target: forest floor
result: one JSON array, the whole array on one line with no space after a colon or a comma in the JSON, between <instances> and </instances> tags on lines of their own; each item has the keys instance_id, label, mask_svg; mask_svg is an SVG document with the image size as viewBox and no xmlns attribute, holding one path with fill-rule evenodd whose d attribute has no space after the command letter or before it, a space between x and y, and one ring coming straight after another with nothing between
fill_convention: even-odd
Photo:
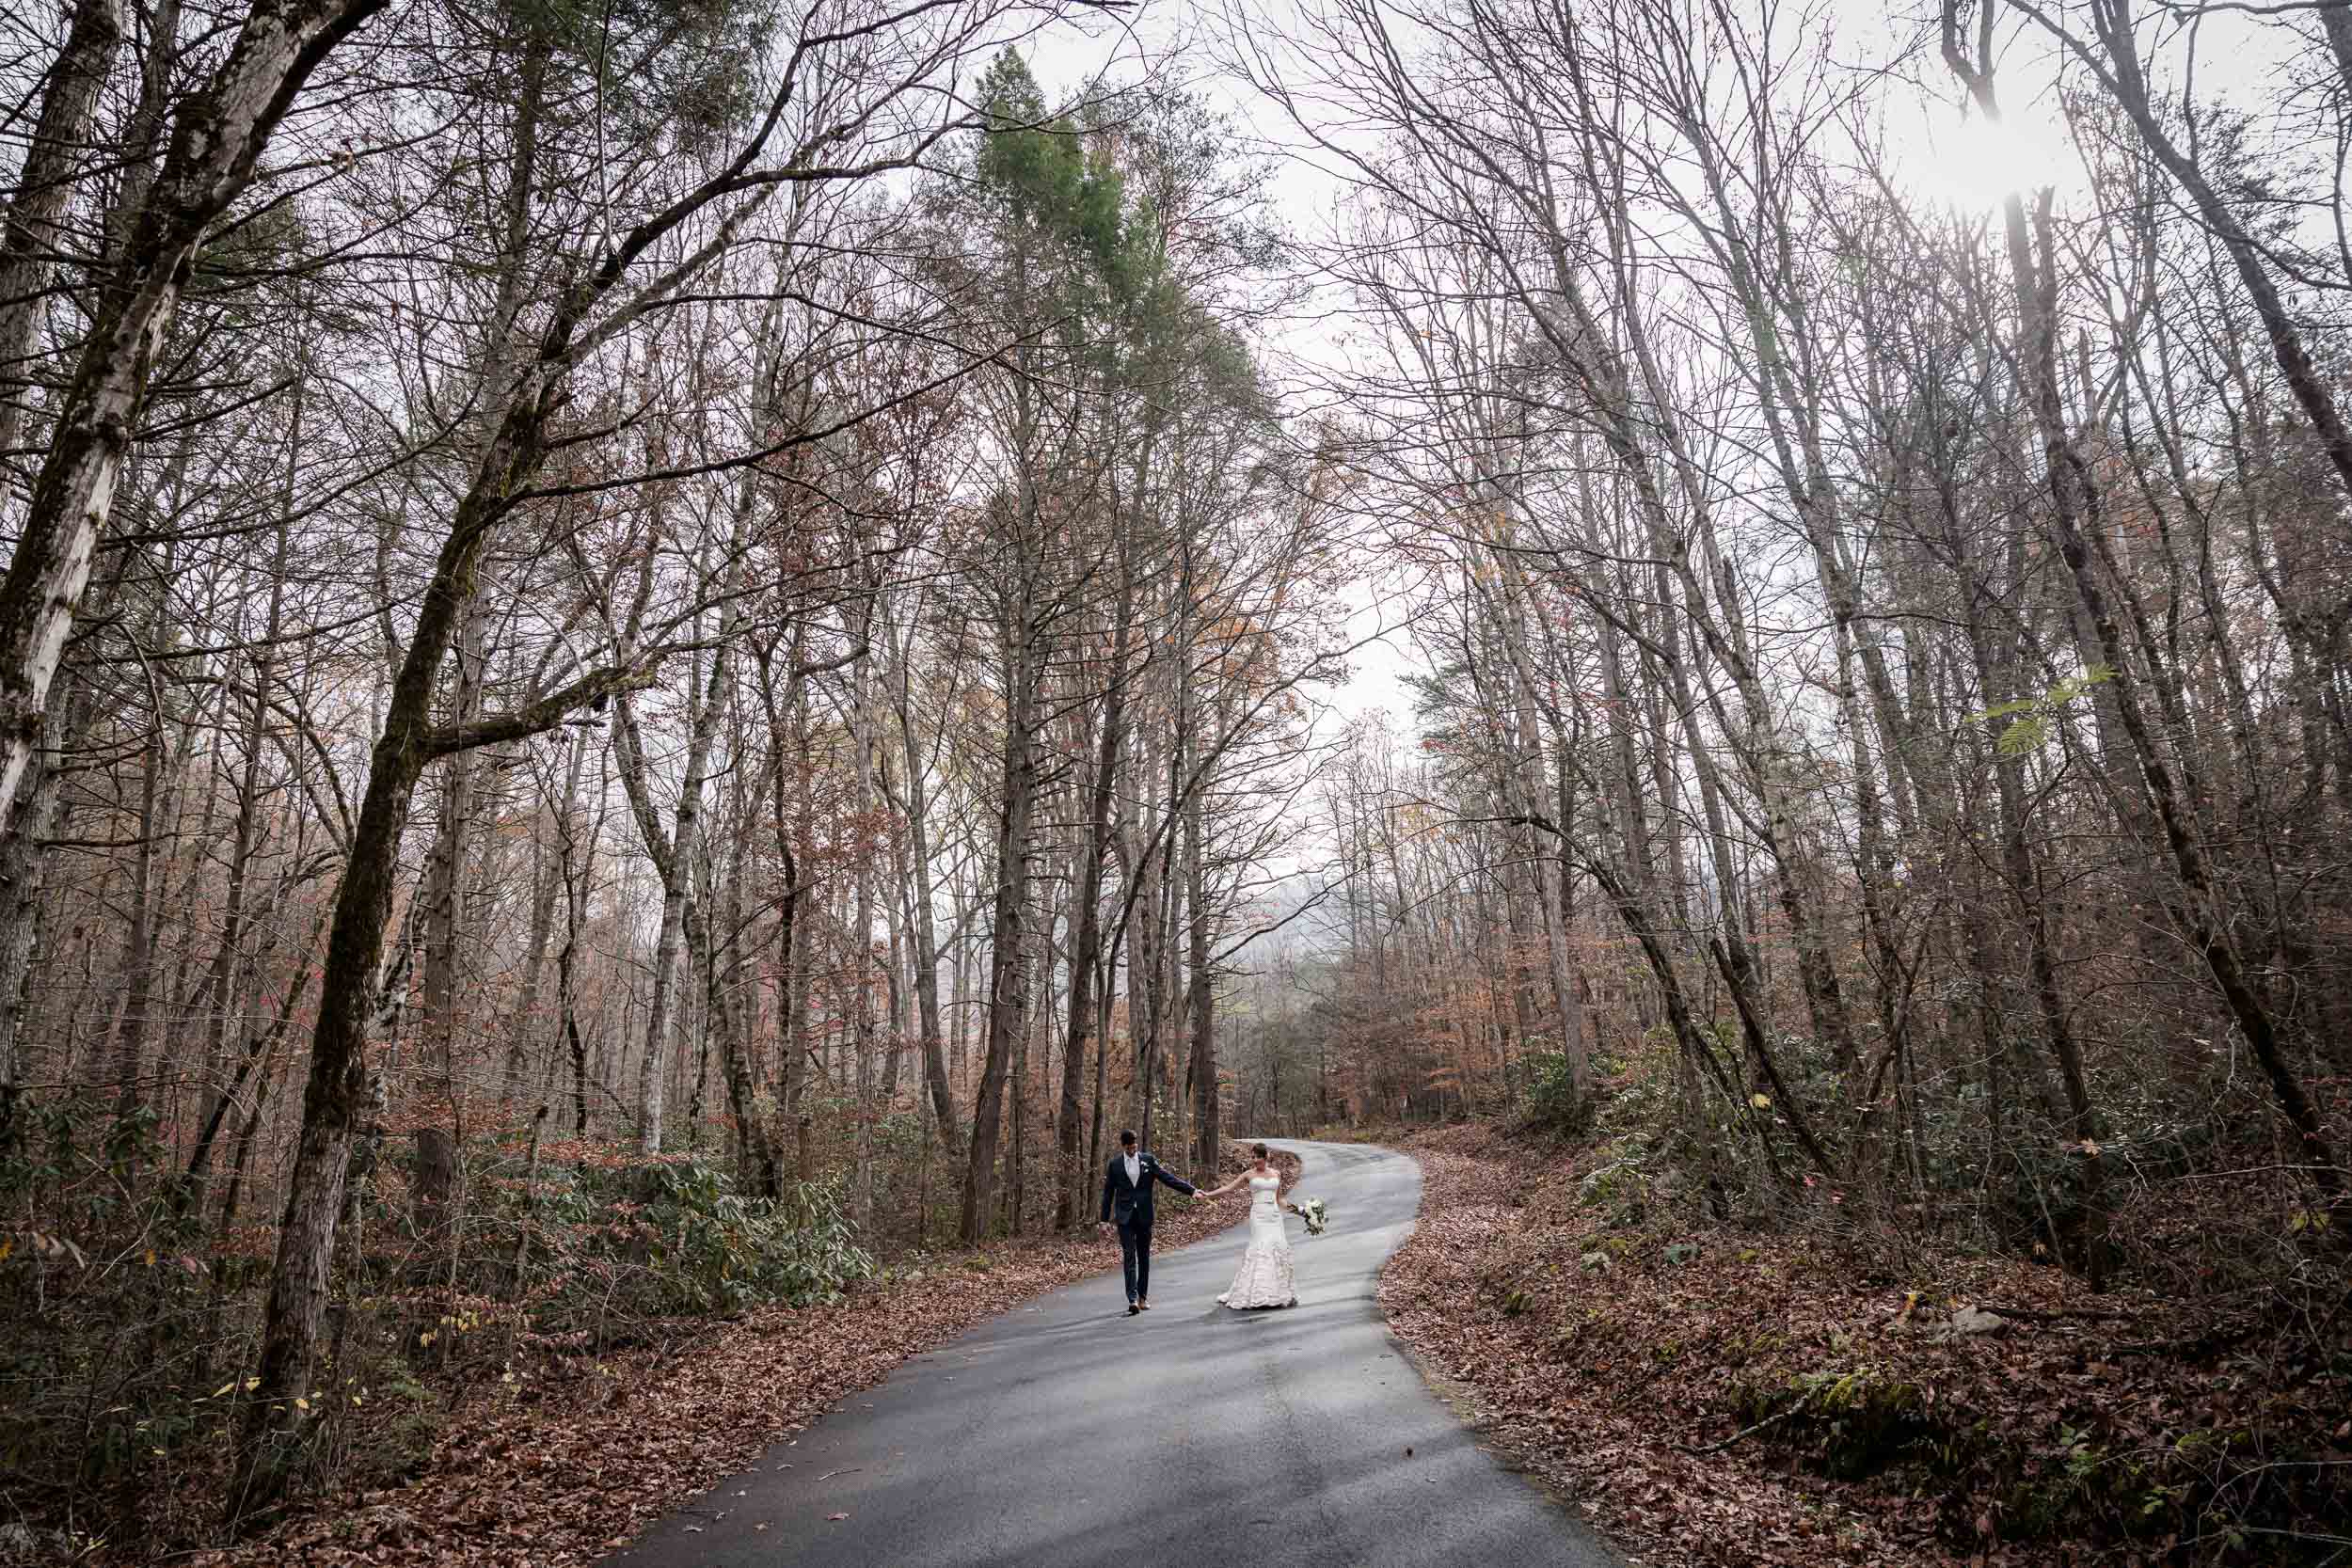
<instances>
[{"instance_id":1,"label":"forest floor","mask_svg":"<svg viewBox=\"0 0 2352 1568\"><path fill-rule=\"evenodd\" d=\"M1379 1136L1417 1159L1425 1180L1418 1227L1383 1273L1379 1298L1392 1326L1489 1443L1562 1493L1645 1568L1725 1564L2350 1563L2352 1316L2252 1325L2126 1287L2094 1295L2060 1271L2022 1260L1937 1253L1858 1234L1823 1191L1819 1214L1770 1233L1693 1225L1689 1204L1615 1179L1607 1149L1508 1137L1488 1125ZM1089 1233L894 1258L882 1274L834 1306L670 1323L665 1339L628 1350L453 1375L430 1418L389 1399L348 1414L342 1442L401 1459L373 1465L377 1481L321 1497L240 1548L173 1556L203 1564L572 1564L591 1561L882 1381L895 1367L1046 1291L1118 1268L1118 1247ZM1237 1222L1237 1207L1170 1202L1156 1244L1184 1246ZM161 1536L200 1541L217 1513L216 1489L191 1483ZM152 1555L126 1541L121 1562Z\"/></svg>"},{"instance_id":2,"label":"forest floor","mask_svg":"<svg viewBox=\"0 0 2352 1568\"><path fill-rule=\"evenodd\" d=\"M2352 1561L2352 1423L2344 1392L2352 1354L2344 1316L2256 1336L2216 1329L2210 1314L2124 1288L2094 1295L2055 1267L1854 1243L1828 1222L1771 1234L1686 1228L1666 1204L1611 1199L1602 1151L1510 1139L1489 1126L1470 1125L1377 1140L1410 1151L1425 1174L1420 1224L1385 1270L1379 1296L1394 1329L1472 1410L1473 1424L1652 1568L1672 1564L2304 1562Z\"/></svg>"},{"instance_id":3,"label":"forest floor","mask_svg":"<svg viewBox=\"0 0 2352 1568\"><path fill-rule=\"evenodd\" d=\"M209 1568L265 1564L464 1564L543 1568L594 1561L677 1507L879 1383L898 1365L1042 1292L1120 1266L1120 1247L1089 1228L1075 1238L1024 1238L970 1249L895 1258L881 1275L831 1307L763 1309L737 1320L683 1324L663 1343L561 1365L519 1380L497 1379L455 1406L432 1433L405 1481L317 1497L261 1539L181 1559ZM1154 1251L1184 1246L1240 1223L1245 1207L1164 1198ZM361 1428L349 1440L398 1447L400 1433ZM1247 1155L1227 1145L1227 1174L1247 1167ZM1296 1158L1283 1155L1285 1180L1297 1176ZM191 1508L217 1508L215 1500L191 1497Z\"/></svg>"}]
</instances>

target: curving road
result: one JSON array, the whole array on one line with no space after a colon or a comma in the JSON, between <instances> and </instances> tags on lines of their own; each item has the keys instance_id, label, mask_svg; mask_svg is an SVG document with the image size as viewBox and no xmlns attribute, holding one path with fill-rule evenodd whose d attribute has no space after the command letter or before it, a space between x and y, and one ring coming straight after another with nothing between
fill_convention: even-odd
<instances>
[{"instance_id":1,"label":"curving road","mask_svg":"<svg viewBox=\"0 0 2352 1568\"><path fill-rule=\"evenodd\" d=\"M1214 1305L1239 1260L1239 1230L1153 1259L1153 1312L1129 1319L1109 1243L1110 1274L1041 1297L900 1368L882 1385L800 1435L787 1461L781 1447L607 1560L638 1568L949 1568L999 1563L1028 1568L1239 1562L1283 1568L1471 1563L1480 1568L1616 1568L1619 1559L1529 1484L1498 1465L1428 1389L1391 1337L1374 1296L1378 1267L1408 1232L1420 1200L1420 1171L1408 1158L1362 1146L1282 1142L1304 1162L1298 1193L1325 1198L1333 1222L1327 1235L1308 1239L1294 1219L1300 1307L1237 1314Z\"/></svg>"}]
</instances>

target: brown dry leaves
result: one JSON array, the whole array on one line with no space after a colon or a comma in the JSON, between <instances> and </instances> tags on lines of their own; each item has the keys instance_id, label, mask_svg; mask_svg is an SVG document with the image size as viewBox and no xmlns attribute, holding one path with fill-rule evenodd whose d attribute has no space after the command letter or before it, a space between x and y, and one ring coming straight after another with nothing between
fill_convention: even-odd
<instances>
[{"instance_id":1,"label":"brown dry leaves","mask_svg":"<svg viewBox=\"0 0 2352 1568\"><path fill-rule=\"evenodd\" d=\"M1575 1202L1586 1160L1513 1147L1484 1129L1457 1129L1409 1140L1426 1179L1419 1227L1385 1271L1379 1296L1395 1327L1436 1376L1462 1383L1485 1430L1641 1554L1644 1564L1724 1564L2147 1562L2166 1553L2164 1534L2102 1544L2026 1536L2012 1513L2024 1484L2063 1484L2070 1432L2102 1457L2103 1478L2172 1448L2184 1431L2237 1426L2326 1444L2332 1424L2324 1389L2266 1387L2225 1358L2196 1364L2160 1355L2118 1355L2117 1341L2160 1339L2179 1331L2164 1303L2121 1291L2091 1297L2056 1270L2010 1261L1914 1256L1899 1282L1866 1285L1818 1238L1615 1229ZM1819 1472L1820 1430L1779 1423L1753 1433L1756 1390L1787 1393L1804 1377L1852 1371L1912 1389L1932 1428L1967 1434L1981 1456L1941 1477L1925 1464L1896 1464L1868 1478L1835 1481ZM2009 1320L2000 1333L1934 1336L1960 1303L1988 1303L2044 1317ZM1586 1264L1597 1243L1614 1249L1606 1267ZM1671 1263L1665 1247L1693 1243L1697 1254ZM2305 1528L2326 1517L2326 1504L2303 1513Z\"/></svg>"},{"instance_id":2,"label":"brown dry leaves","mask_svg":"<svg viewBox=\"0 0 2352 1568\"><path fill-rule=\"evenodd\" d=\"M879 1383L900 1363L1039 1293L1118 1267L1118 1247L1095 1238L1090 1223L1078 1237L1001 1243L978 1251L898 1260L882 1280L834 1307L760 1311L739 1322L693 1325L675 1343L584 1362L557 1362L514 1385L473 1390L436 1438L422 1475L404 1488L326 1499L252 1545L196 1557L202 1568L267 1564L478 1564L487 1568L554 1568L595 1560L694 1496L750 1465L771 1443L805 1429L850 1395ZM1225 1229L1243 1216L1233 1206L1198 1203L1167 1195L1155 1246L1178 1247ZM1229 1172L1248 1164L1228 1146Z\"/></svg>"}]
</instances>

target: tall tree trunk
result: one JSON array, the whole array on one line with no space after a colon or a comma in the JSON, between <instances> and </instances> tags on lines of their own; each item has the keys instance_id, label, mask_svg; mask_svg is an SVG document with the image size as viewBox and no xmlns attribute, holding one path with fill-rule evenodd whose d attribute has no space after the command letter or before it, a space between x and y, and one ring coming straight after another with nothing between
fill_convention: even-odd
<instances>
[{"instance_id":1,"label":"tall tree trunk","mask_svg":"<svg viewBox=\"0 0 2352 1568\"><path fill-rule=\"evenodd\" d=\"M544 799L533 814L532 833L533 866L532 900L520 984L513 1014L508 1024L501 1096L509 1104L526 1096L532 1080L532 1059L538 1037L546 960L552 942L555 908L565 882L563 859L551 840L564 831L563 825L578 810L579 791L587 745L585 735L574 735L565 740L564 784L551 813Z\"/></svg>"},{"instance_id":2,"label":"tall tree trunk","mask_svg":"<svg viewBox=\"0 0 2352 1568\"><path fill-rule=\"evenodd\" d=\"M262 638L252 658L252 683L242 737L244 751L223 900L222 925L204 990L210 1001L205 1051L208 1091L212 1098L201 1117L208 1134L216 1125L230 1089L223 1082L227 1034L234 1005L234 978L245 937L246 892L260 831L262 761L267 709L276 677L277 647L282 626L287 568L291 547L296 453L300 447L304 401L298 382L290 415L289 443ZM190 1175L201 1174L203 1152L201 1144L189 1165Z\"/></svg>"},{"instance_id":3,"label":"tall tree trunk","mask_svg":"<svg viewBox=\"0 0 2352 1568\"><path fill-rule=\"evenodd\" d=\"M474 812L475 758L462 752L444 763L440 781L438 816L427 862L421 976L421 1068L433 1072L453 1116L460 1098L456 1082L461 952L465 934L464 882ZM485 681L484 668L486 610L479 596L469 600L453 648L456 668L452 715L458 723L469 722L480 715Z\"/></svg>"},{"instance_id":4,"label":"tall tree trunk","mask_svg":"<svg viewBox=\"0 0 2352 1568\"><path fill-rule=\"evenodd\" d=\"M1202 826L1202 789L1192 790L1185 810L1188 1013L1191 1036L1189 1071L1193 1091L1193 1168L1212 1178L1219 1167L1219 1100L1214 1022L1214 978L1210 965L1211 915Z\"/></svg>"},{"instance_id":5,"label":"tall tree trunk","mask_svg":"<svg viewBox=\"0 0 2352 1568\"><path fill-rule=\"evenodd\" d=\"M1512 669L1512 710L1517 727L1512 789L1521 815L1534 815L1549 792L1536 696L1537 677L1528 632L1529 616L1518 557L1508 547L1495 552L1502 582L1501 628ZM1535 896L1545 934L1545 948L1570 1093L1572 1120L1581 1124L1592 1092L1587 1028L1582 1002L1572 973L1561 901L1564 867L1556 858L1534 854ZM1508 546L1512 537L1506 531L1502 543Z\"/></svg>"},{"instance_id":6,"label":"tall tree trunk","mask_svg":"<svg viewBox=\"0 0 2352 1568\"><path fill-rule=\"evenodd\" d=\"M975 1245L986 1236L993 1210L994 1185L1007 1084L1026 1009L1027 950L1024 932L1032 850L1032 823L1041 773L1034 731L1041 659L1029 583L1023 583L1005 625L1006 706L1002 767L1002 797L996 838L996 879L992 924L984 1058L977 1099L959 1221L959 1239Z\"/></svg>"},{"instance_id":7,"label":"tall tree trunk","mask_svg":"<svg viewBox=\"0 0 2352 1568\"><path fill-rule=\"evenodd\" d=\"M938 973L942 956L936 929L936 891L931 865L929 764L919 732L911 689L911 649L899 657L896 696L905 769L903 810L907 824L912 879L912 958L925 1084L943 1148L952 1155L959 1146L955 1103L949 1082L945 1051Z\"/></svg>"},{"instance_id":8,"label":"tall tree trunk","mask_svg":"<svg viewBox=\"0 0 2352 1568\"><path fill-rule=\"evenodd\" d=\"M1080 1161L1079 1124L1086 1062L1089 1052L1107 1052L1107 1040L1097 1037L1095 985L1103 945L1102 910L1103 873L1110 847L1111 814L1123 748L1132 597L1123 588L1117 610L1110 674L1096 738L1086 839L1080 850L1072 910L1071 986L1057 1129L1061 1169L1056 1218L1058 1229L1083 1223L1089 1211L1091 1159ZM1098 1123L1101 1066L1098 1061Z\"/></svg>"},{"instance_id":9,"label":"tall tree trunk","mask_svg":"<svg viewBox=\"0 0 2352 1568\"><path fill-rule=\"evenodd\" d=\"M753 822L762 808L770 775L763 771L754 783L739 786L735 817L739 830L733 835L725 878L708 939L713 946L712 983L707 1010L720 1039L723 1068L733 1121L739 1180L755 1196L772 1198L781 1195L782 1175L768 1117L760 1108L753 1052L754 1005L741 997L745 953L741 908Z\"/></svg>"},{"instance_id":10,"label":"tall tree trunk","mask_svg":"<svg viewBox=\"0 0 2352 1568\"><path fill-rule=\"evenodd\" d=\"M122 1000L115 1045L118 1114L126 1114L136 1104L147 1044L155 980L157 935L169 878L172 800L177 792L176 748L169 740L167 705L163 686L150 675L148 737L144 747L129 924L121 960L120 990ZM158 590L145 634L146 646L165 653L177 639L167 612L168 592ZM173 552L167 549L161 564L164 582L172 578Z\"/></svg>"},{"instance_id":11,"label":"tall tree trunk","mask_svg":"<svg viewBox=\"0 0 2352 1568\"><path fill-rule=\"evenodd\" d=\"M699 828L705 785L728 689L730 649L737 630L740 595L723 591L716 640L705 680L696 667L689 668L687 714L690 735L673 828L664 832L653 799L643 741L632 706L625 698L616 704L616 735L621 746L623 784L662 887L662 910L657 942L639 1087L639 1148L647 1155L660 1153L673 1036L682 1022L680 949L700 951L702 944L689 941L689 927L700 918L691 906L701 848ZM727 542L724 583L731 583L747 517L739 510L735 532Z\"/></svg>"}]
</instances>

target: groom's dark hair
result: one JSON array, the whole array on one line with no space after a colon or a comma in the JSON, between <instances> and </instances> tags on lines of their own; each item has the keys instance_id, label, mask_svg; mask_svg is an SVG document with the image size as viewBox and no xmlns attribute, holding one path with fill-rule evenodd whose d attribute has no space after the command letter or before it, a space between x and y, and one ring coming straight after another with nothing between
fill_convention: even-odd
<instances>
[{"instance_id":1,"label":"groom's dark hair","mask_svg":"<svg viewBox=\"0 0 2352 1568\"><path fill-rule=\"evenodd\" d=\"M1120 1141L1122 1146L1133 1146L1136 1141L1136 1134L1131 1130L1122 1129L1119 1135Z\"/></svg>"}]
</instances>

